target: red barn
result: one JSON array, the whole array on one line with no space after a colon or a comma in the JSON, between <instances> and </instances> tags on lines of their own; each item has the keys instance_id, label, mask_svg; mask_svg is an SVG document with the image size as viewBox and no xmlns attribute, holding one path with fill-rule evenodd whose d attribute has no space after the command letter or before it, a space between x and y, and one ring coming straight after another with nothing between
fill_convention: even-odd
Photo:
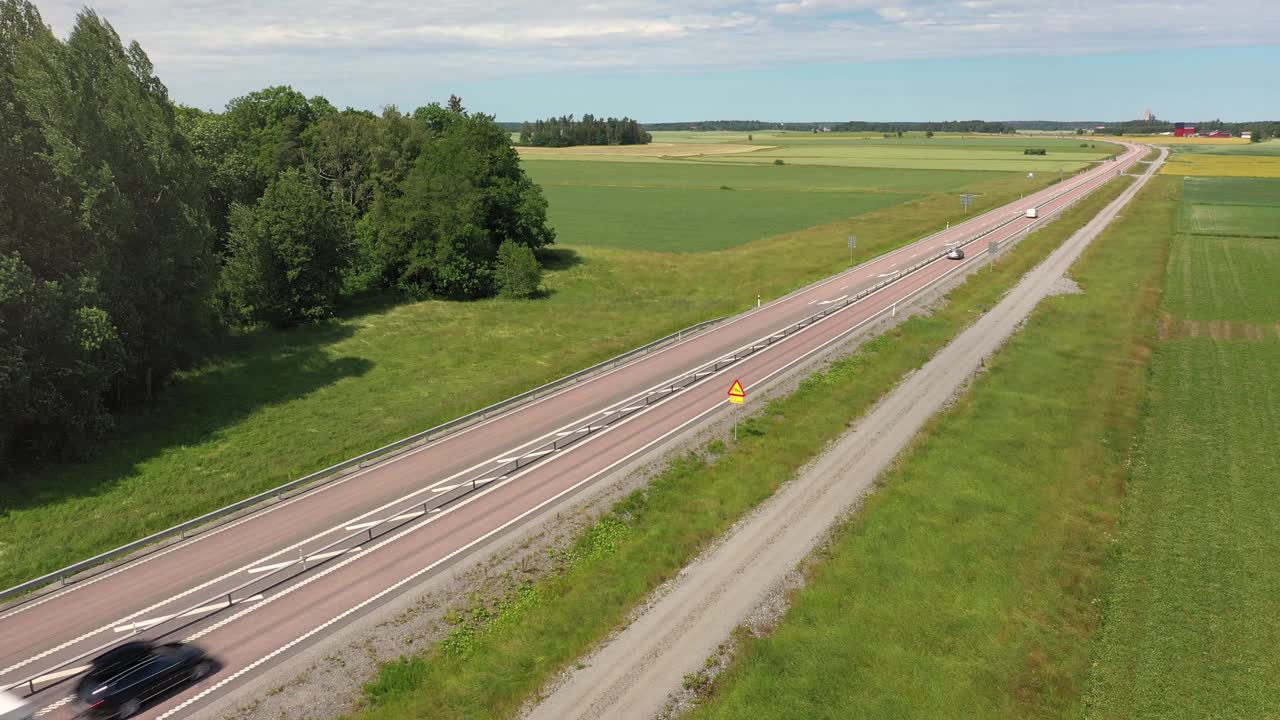
<instances>
[{"instance_id":1,"label":"red barn","mask_svg":"<svg viewBox=\"0 0 1280 720\"><path fill-rule=\"evenodd\" d=\"M1174 136L1177 137L1191 137L1195 135L1195 126L1189 126L1184 123L1175 123Z\"/></svg>"},{"instance_id":2,"label":"red barn","mask_svg":"<svg viewBox=\"0 0 1280 720\"><path fill-rule=\"evenodd\" d=\"M1208 137L1213 138L1228 138L1232 137L1232 133L1221 130L1214 130L1208 134Z\"/></svg>"}]
</instances>

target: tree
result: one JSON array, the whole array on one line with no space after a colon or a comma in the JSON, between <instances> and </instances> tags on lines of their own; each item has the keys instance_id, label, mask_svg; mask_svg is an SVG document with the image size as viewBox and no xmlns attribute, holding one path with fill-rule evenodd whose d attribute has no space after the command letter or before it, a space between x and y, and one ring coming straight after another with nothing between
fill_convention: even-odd
<instances>
[{"instance_id":1,"label":"tree","mask_svg":"<svg viewBox=\"0 0 1280 720\"><path fill-rule=\"evenodd\" d=\"M467 299L487 296L495 291L493 271L498 247L508 241L536 250L554 242L555 233L546 223L546 202L539 187L525 175L507 134L489 116L455 113L435 104L415 111L415 117L426 125L427 137L413 169L394 194L376 200L371 214L373 221L362 230L361 243L367 258L378 267L384 283L397 286L415 295Z\"/></svg>"},{"instance_id":2,"label":"tree","mask_svg":"<svg viewBox=\"0 0 1280 720\"><path fill-rule=\"evenodd\" d=\"M330 316L336 305L343 275L351 256L351 230L349 216L330 199L315 182L296 170L288 170L273 182L255 206L236 205L232 210L228 260L222 276L222 283L233 310L241 320L248 322L267 322L277 326L286 326Z\"/></svg>"},{"instance_id":3,"label":"tree","mask_svg":"<svg viewBox=\"0 0 1280 720\"><path fill-rule=\"evenodd\" d=\"M536 296L542 280L542 269L533 250L527 246L508 240L499 245L495 267L495 282L500 296L509 298L524 299Z\"/></svg>"},{"instance_id":4,"label":"tree","mask_svg":"<svg viewBox=\"0 0 1280 720\"><path fill-rule=\"evenodd\" d=\"M932 138L934 137L934 133L932 130L928 130L927 132L926 130L926 138Z\"/></svg>"},{"instance_id":5,"label":"tree","mask_svg":"<svg viewBox=\"0 0 1280 720\"><path fill-rule=\"evenodd\" d=\"M897 138L901 139L903 136L903 131L899 130L896 133Z\"/></svg>"},{"instance_id":6,"label":"tree","mask_svg":"<svg viewBox=\"0 0 1280 720\"><path fill-rule=\"evenodd\" d=\"M1264 139L1264 132L1259 129L1251 132L1251 137L1250 139L1252 143L1261 143Z\"/></svg>"}]
</instances>

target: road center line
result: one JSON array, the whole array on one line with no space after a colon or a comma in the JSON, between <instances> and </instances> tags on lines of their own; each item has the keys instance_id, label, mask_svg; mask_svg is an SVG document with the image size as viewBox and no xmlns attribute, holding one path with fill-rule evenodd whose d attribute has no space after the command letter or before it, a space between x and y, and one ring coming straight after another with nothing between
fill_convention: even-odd
<instances>
[{"instance_id":1,"label":"road center line","mask_svg":"<svg viewBox=\"0 0 1280 720\"><path fill-rule=\"evenodd\" d=\"M119 625L114 628L116 633L134 632L147 629L179 616L171 614L126 624ZM208 613L234 605L246 602L254 602L263 598L262 594L251 597L235 600L230 603L217 603L186 611L180 615L185 617ZM44 677L51 678L59 672Z\"/></svg>"}]
</instances>

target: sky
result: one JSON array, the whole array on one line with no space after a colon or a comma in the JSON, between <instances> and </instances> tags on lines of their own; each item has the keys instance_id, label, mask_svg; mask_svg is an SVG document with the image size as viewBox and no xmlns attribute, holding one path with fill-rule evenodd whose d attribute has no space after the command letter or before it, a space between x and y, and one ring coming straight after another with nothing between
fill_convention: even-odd
<instances>
[{"instance_id":1,"label":"sky","mask_svg":"<svg viewBox=\"0 0 1280 720\"><path fill-rule=\"evenodd\" d=\"M105 0L88 5L113 25L125 41L139 41L176 102L219 110L232 98L269 85L287 84L309 95L323 95L336 105L376 110L391 103L407 110L458 93L468 108L511 122L563 114L626 115L648 123L734 118L783 121L898 120L1118 120L1138 118L1148 107L1163 120L1280 119L1280 1L1238 0L1232 3L1063 0L605 0L584 3L512 0ZM62 37L70 30L82 0L35 0L46 22Z\"/></svg>"}]
</instances>

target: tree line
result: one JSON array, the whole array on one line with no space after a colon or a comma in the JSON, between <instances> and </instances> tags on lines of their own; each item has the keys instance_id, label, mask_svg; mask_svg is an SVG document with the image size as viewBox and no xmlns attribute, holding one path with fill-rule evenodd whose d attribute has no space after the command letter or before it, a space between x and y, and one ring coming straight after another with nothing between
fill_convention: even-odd
<instances>
[{"instance_id":1,"label":"tree line","mask_svg":"<svg viewBox=\"0 0 1280 720\"><path fill-rule=\"evenodd\" d=\"M544 147L565 147L583 145L636 145L649 143L652 138L636 121L629 118L597 118L587 113L578 121L571 115L523 123L520 129L519 140L522 145Z\"/></svg>"},{"instance_id":2,"label":"tree line","mask_svg":"<svg viewBox=\"0 0 1280 720\"><path fill-rule=\"evenodd\" d=\"M397 289L415 296L469 299L501 294L524 298L536 294L541 273L535 251L554 242L541 189L524 174L508 136L487 114L467 112L457 97L404 114L390 106L380 113L338 109L321 97L308 98L289 87L272 87L232 100L221 113L175 106L139 44L124 45L111 25L90 10L82 11L65 41L55 37L28 0L0 0L0 344L0 467L25 459L80 453L112 425L113 411L152 399L167 377L215 349L217 338L232 326L266 324L282 327L329 317L348 299L363 292Z\"/></svg>"}]
</instances>

